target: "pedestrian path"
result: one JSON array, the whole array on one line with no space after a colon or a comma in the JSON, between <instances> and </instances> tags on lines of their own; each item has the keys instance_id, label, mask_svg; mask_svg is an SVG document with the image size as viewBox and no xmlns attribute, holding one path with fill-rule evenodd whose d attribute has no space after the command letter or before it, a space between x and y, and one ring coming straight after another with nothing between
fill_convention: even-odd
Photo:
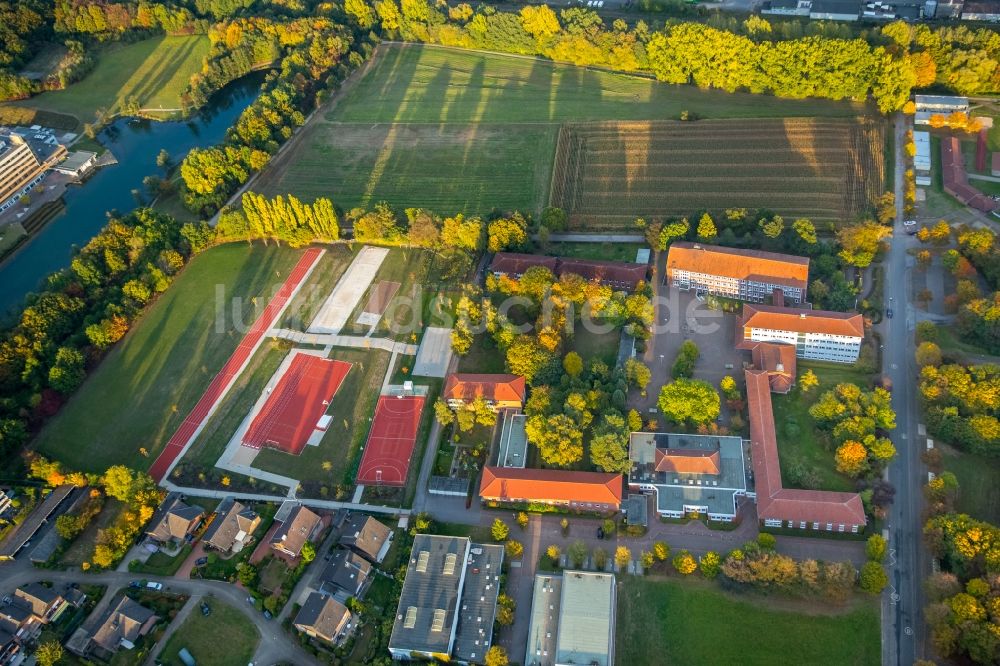
<instances>
[{"instance_id":1,"label":"pedestrian path","mask_svg":"<svg viewBox=\"0 0 1000 666\"><path fill-rule=\"evenodd\" d=\"M396 341L385 338L331 334L313 333L277 328L273 328L267 332L270 337L289 340L298 344L304 344L325 347L347 347L367 349L380 349L385 351L407 355L416 355L419 348L415 345Z\"/></svg>"}]
</instances>

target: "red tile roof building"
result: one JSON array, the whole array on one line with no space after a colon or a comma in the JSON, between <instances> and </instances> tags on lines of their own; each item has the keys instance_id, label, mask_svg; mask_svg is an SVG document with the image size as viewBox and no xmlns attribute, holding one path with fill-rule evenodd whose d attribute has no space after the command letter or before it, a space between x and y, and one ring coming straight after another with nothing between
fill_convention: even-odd
<instances>
[{"instance_id":1,"label":"red tile roof building","mask_svg":"<svg viewBox=\"0 0 1000 666\"><path fill-rule=\"evenodd\" d=\"M666 266L669 283L683 290L694 290L754 302L761 302L776 289L780 289L788 301L799 303L805 300L808 278L809 258L769 252L731 248L678 241L670 245Z\"/></svg>"},{"instance_id":2,"label":"red tile roof building","mask_svg":"<svg viewBox=\"0 0 1000 666\"><path fill-rule=\"evenodd\" d=\"M754 368L766 371L772 392L784 394L789 392L795 382L797 362L795 353L795 349L792 345L761 342L754 344L751 350L751 356Z\"/></svg>"},{"instance_id":3,"label":"red tile roof building","mask_svg":"<svg viewBox=\"0 0 1000 666\"><path fill-rule=\"evenodd\" d=\"M961 147L961 143L957 137L949 136L941 139L941 149L942 181L944 190L964 204L982 212L990 212L996 210L1000 204L968 183L967 173Z\"/></svg>"},{"instance_id":4,"label":"red tile roof building","mask_svg":"<svg viewBox=\"0 0 1000 666\"><path fill-rule=\"evenodd\" d=\"M719 449L710 450L673 449L669 448L663 449L657 448L655 454L655 471L682 474L700 474L721 475L720 453Z\"/></svg>"},{"instance_id":5,"label":"red tile roof building","mask_svg":"<svg viewBox=\"0 0 1000 666\"><path fill-rule=\"evenodd\" d=\"M470 374L452 373L447 377L443 391L443 398L453 409L479 397L484 398L488 404L496 410L503 408L519 408L523 406L525 395L525 379L521 376L510 374Z\"/></svg>"},{"instance_id":6,"label":"red tile roof building","mask_svg":"<svg viewBox=\"0 0 1000 666\"><path fill-rule=\"evenodd\" d=\"M864 335L864 320L861 314L745 304L737 332L738 348L751 349L759 342L783 343L793 346L797 357L802 358L847 363L852 363L857 360Z\"/></svg>"},{"instance_id":7,"label":"red tile roof building","mask_svg":"<svg viewBox=\"0 0 1000 666\"><path fill-rule=\"evenodd\" d=\"M616 511L620 508L623 492L623 478L621 474L575 471L511 468L486 466L483 471L479 495L484 502L505 503L539 503L568 507L575 510L592 511Z\"/></svg>"},{"instance_id":8,"label":"red tile roof building","mask_svg":"<svg viewBox=\"0 0 1000 666\"><path fill-rule=\"evenodd\" d=\"M595 281L616 289L633 291L641 281L645 281L647 277L648 265L643 263L635 263L551 257L547 256L502 252L495 255L488 269L497 277L504 275L518 279L530 268L537 266L547 267L557 278L568 273L578 275L588 281Z\"/></svg>"},{"instance_id":9,"label":"red tile roof building","mask_svg":"<svg viewBox=\"0 0 1000 666\"><path fill-rule=\"evenodd\" d=\"M754 476L758 517L765 526L845 532L860 532L867 523L861 498L857 493L785 489L782 485L771 396L771 389L767 373L761 370L745 370L751 441L751 454Z\"/></svg>"}]
</instances>

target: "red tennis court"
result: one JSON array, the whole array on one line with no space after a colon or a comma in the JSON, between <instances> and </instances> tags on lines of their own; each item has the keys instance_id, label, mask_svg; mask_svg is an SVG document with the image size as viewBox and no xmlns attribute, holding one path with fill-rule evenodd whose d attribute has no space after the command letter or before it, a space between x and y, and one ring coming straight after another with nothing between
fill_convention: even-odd
<instances>
[{"instance_id":1,"label":"red tennis court","mask_svg":"<svg viewBox=\"0 0 1000 666\"><path fill-rule=\"evenodd\" d=\"M352 367L351 363L323 358L295 351L292 361L265 402L261 410L253 420L243 438L243 445L257 449L267 447L296 455L300 454L334 396Z\"/></svg>"},{"instance_id":2,"label":"red tennis court","mask_svg":"<svg viewBox=\"0 0 1000 666\"><path fill-rule=\"evenodd\" d=\"M241 372L251 356L261 344L267 331L278 318L324 252L321 248L311 248L305 251L280 288L251 327L226 363L213 379L200 399L175 432L149 470L149 474L158 481L162 481L174 460L179 456L201 428Z\"/></svg>"},{"instance_id":3,"label":"red tennis court","mask_svg":"<svg viewBox=\"0 0 1000 666\"><path fill-rule=\"evenodd\" d=\"M374 416L373 421L357 476L358 484L375 485L404 486L417 435L424 401L424 396L380 396Z\"/></svg>"}]
</instances>

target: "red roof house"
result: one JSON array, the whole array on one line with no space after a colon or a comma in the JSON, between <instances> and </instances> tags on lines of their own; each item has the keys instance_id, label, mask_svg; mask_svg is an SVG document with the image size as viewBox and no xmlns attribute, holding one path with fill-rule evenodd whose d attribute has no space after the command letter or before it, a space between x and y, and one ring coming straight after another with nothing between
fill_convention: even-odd
<instances>
[{"instance_id":1,"label":"red roof house","mask_svg":"<svg viewBox=\"0 0 1000 666\"><path fill-rule=\"evenodd\" d=\"M620 508L623 492L623 478L621 474L590 472L499 467L487 467L483 470L479 496L485 502L508 503L533 502L570 507L579 510L616 511Z\"/></svg>"},{"instance_id":2,"label":"red roof house","mask_svg":"<svg viewBox=\"0 0 1000 666\"><path fill-rule=\"evenodd\" d=\"M478 397L483 397L489 405L496 409L511 407L519 408L523 406L526 391L524 377L511 374L469 374L453 373L447 377L443 391L443 399L453 408L471 401Z\"/></svg>"}]
</instances>

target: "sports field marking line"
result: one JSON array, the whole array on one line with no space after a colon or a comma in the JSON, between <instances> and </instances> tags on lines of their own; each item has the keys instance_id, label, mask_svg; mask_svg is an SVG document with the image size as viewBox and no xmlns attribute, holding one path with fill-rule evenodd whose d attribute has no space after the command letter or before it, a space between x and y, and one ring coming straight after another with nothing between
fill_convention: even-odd
<instances>
[{"instance_id":1,"label":"sports field marking line","mask_svg":"<svg viewBox=\"0 0 1000 666\"><path fill-rule=\"evenodd\" d=\"M263 343L266 337L266 333L283 313L294 298L304 285L326 251L319 248L309 248L303 255L289 274L278 293L265 308L264 313L268 312L279 298L288 283L297 272L302 271L296 285L283 297L280 307L277 307L268 323L260 328L262 332L257 334L257 341L248 351L239 367L219 389L218 393L193 432L185 438L179 451L175 454L158 482L167 479L177 464L203 429L237 379L246 368L255 353ZM177 434L176 430L174 435L150 468L150 472L154 469L162 456L168 452L172 444L176 449L176 444L172 441ZM307 267L302 267L302 262L311 255L312 259ZM200 408L205 395L204 393L194 408ZM247 340L245 335L237 349ZM257 321L251 329L257 328ZM233 359L231 355L226 365ZM209 388L216 382L214 378Z\"/></svg>"}]
</instances>

